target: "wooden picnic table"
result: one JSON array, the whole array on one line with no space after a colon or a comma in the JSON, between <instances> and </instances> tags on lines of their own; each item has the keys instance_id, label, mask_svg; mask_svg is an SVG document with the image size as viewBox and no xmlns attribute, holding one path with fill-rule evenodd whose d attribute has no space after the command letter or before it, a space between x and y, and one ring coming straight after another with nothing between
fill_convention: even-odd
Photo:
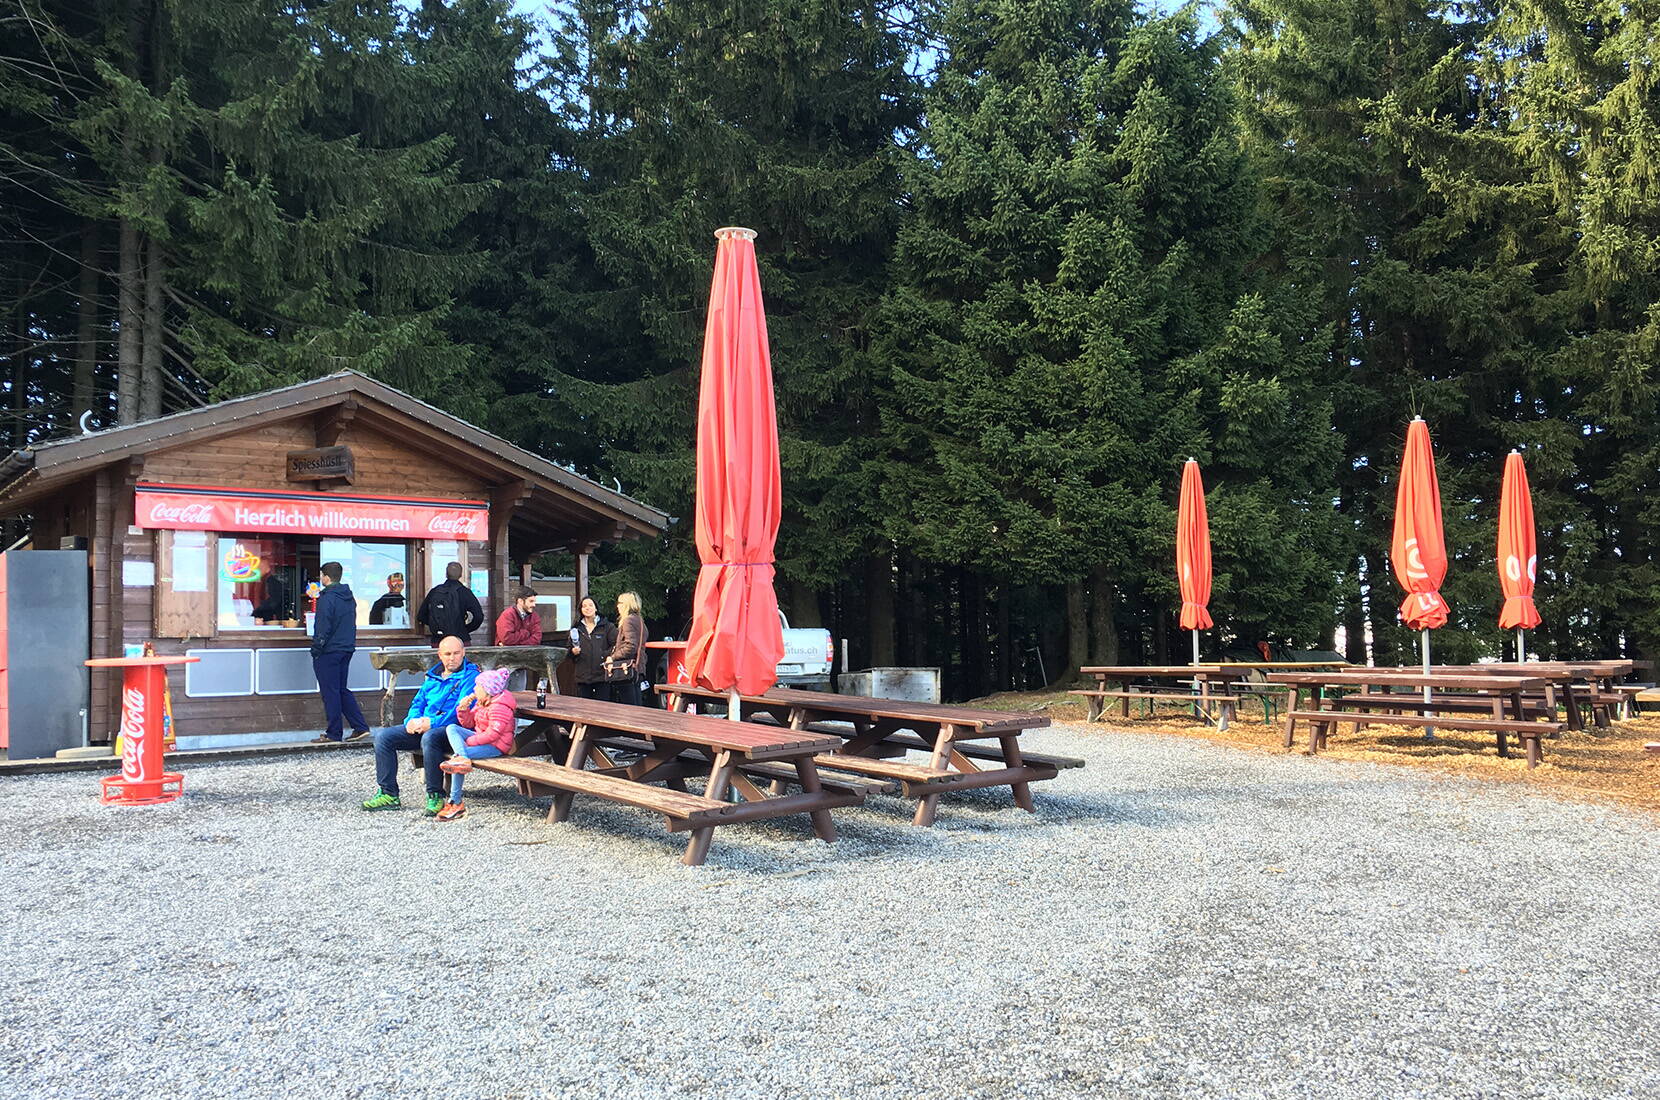
<instances>
[{"instance_id":1,"label":"wooden picnic table","mask_svg":"<svg viewBox=\"0 0 1660 1100\"><path fill-rule=\"evenodd\" d=\"M1615 709L1625 704L1625 698L1614 690L1613 680L1630 672L1632 663L1626 659L1605 661L1511 662L1431 666L1430 672L1436 674L1468 673L1473 675L1500 676L1526 675L1548 680L1543 694L1546 705L1554 711L1558 704L1558 695L1566 716L1568 729L1578 731L1585 729L1585 713L1588 709L1595 724L1601 729L1611 726ZM1397 671L1422 671L1421 666L1401 666Z\"/></svg>"},{"instance_id":2,"label":"wooden picnic table","mask_svg":"<svg viewBox=\"0 0 1660 1100\"><path fill-rule=\"evenodd\" d=\"M1049 726L1048 716L939 704L904 701L774 687L762 696L740 696L741 717L766 716L782 727L836 734L836 746L816 759L820 766L898 782L905 797L920 799L913 823L924 827L934 822L941 793L1009 785L1017 806L1035 813L1029 783L1054 778L1062 768L1083 766L1082 760L1024 754L1018 742L1022 731ZM727 693L680 684L657 686L677 711L697 701L726 702ZM927 766L906 761L901 757L915 748L931 752ZM825 722L850 723L850 733L824 726ZM981 767L976 761L988 761L1001 767Z\"/></svg>"},{"instance_id":3,"label":"wooden picnic table","mask_svg":"<svg viewBox=\"0 0 1660 1100\"><path fill-rule=\"evenodd\" d=\"M1068 693L1085 696L1088 707L1086 721L1100 720L1104 714L1104 701L1110 698L1119 700L1121 717L1129 718L1131 700L1146 700L1151 708L1153 700L1181 701L1193 705L1202 716L1211 721L1210 708L1214 703L1217 713L1215 721L1219 730L1227 730L1235 714L1236 697L1233 688L1250 680L1251 669L1240 665L1201 664L1158 666L1082 666L1079 672L1094 678L1096 685L1093 689L1076 689ZM1198 690L1190 693L1156 690L1163 682L1194 683ZM1155 690L1136 687L1152 684ZM1109 685L1119 684L1116 690Z\"/></svg>"},{"instance_id":4,"label":"wooden picnic table","mask_svg":"<svg viewBox=\"0 0 1660 1100\"><path fill-rule=\"evenodd\" d=\"M1529 768L1536 766L1541 756L1541 736L1561 731L1560 722L1539 719L1538 707L1529 708L1527 694L1542 691L1549 681L1543 676L1498 675L1460 671L1442 673L1393 668L1269 673L1267 682L1316 689L1316 710L1288 709L1285 720L1285 747L1292 747L1296 722L1310 722L1312 753L1325 746L1333 725L1347 721L1359 728L1370 723L1495 732L1500 756L1508 756L1507 734L1516 734L1524 743ZM1469 710L1473 706L1487 709L1492 717L1478 718L1445 715L1445 711ZM1339 698L1329 693L1338 687L1356 692ZM1402 693L1395 689L1427 690L1429 696Z\"/></svg>"},{"instance_id":5,"label":"wooden picnic table","mask_svg":"<svg viewBox=\"0 0 1660 1100\"><path fill-rule=\"evenodd\" d=\"M839 746L840 738L797 729L775 728L572 696L552 695L539 707L532 692L515 692L518 713L533 720L519 735L512 755L473 760L473 768L511 776L525 796L552 794L549 822L567 821L575 794L590 795L662 813L669 831L691 833L682 862L693 867L705 861L715 827L808 813L816 836L829 843L837 838L828 810L863 802L865 791L843 784L824 784L820 779L814 758ZM750 767L765 769L782 783L785 775L802 789L796 794L765 794L740 773ZM566 745L564 764L528 758L520 752L537 741L553 752ZM637 759L621 764L605 747L619 743L642 746ZM686 790L686 777L705 775L705 791L700 795ZM745 801L728 801L735 786Z\"/></svg>"}]
</instances>

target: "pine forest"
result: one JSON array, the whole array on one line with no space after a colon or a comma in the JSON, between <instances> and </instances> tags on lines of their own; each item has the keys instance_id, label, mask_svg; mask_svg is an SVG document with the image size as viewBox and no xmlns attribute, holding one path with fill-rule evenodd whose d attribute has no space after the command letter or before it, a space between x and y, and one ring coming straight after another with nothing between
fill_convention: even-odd
<instances>
[{"instance_id":1,"label":"pine forest","mask_svg":"<svg viewBox=\"0 0 1660 1100\"><path fill-rule=\"evenodd\" d=\"M1182 462L1203 464L1215 558L1212 652L1326 648L1387 664L1415 658L1386 556L1406 422L1421 415L1434 433L1450 561L1438 655L1450 663L1505 654L1494 557L1501 469L1512 448L1526 455L1539 531L1537 651L1548 658L1660 655L1660 73L1660 10L1614 0L1231 0L1179 8L1108 0L451 0L0 0L0 340L9 449L355 368L680 518L661 541L607 546L594 560L595 595L641 591L654 635L683 636L697 564L691 521L698 364L717 226L754 227L772 342L784 483L778 595L791 620L848 639L851 666L939 665L950 699L1055 683L1078 665L1186 661L1171 547Z\"/></svg>"}]
</instances>

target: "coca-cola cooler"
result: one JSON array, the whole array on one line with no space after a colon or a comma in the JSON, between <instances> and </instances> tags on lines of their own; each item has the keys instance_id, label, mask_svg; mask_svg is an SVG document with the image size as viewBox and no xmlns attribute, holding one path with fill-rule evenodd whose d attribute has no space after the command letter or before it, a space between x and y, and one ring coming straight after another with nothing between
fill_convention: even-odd
<instances>
[{"instance_id":1,"label":"coca-cola cooler","mask_svg":"<svg viewBox=\"0 0 1660 1100\"><path fill-rule=\"evenodd\" d=\"M81 746L89 690L89 590L88 556L85 550L25 551L0 552L0 747L11 760L49 757L62 749Z\"/></svg>"}]
</instances>

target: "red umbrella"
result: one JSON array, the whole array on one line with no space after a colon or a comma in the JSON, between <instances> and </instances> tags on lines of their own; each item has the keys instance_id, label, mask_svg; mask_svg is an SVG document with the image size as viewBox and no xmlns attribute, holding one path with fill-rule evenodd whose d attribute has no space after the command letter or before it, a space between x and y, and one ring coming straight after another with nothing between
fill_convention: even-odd
<instances>
[{"instance_id":1,"label":"red umbrella","mask_svg":"<svg viewBox=\"0 0 1660 1100\"><path fill-rule=\"evenodd\" d=\"M1409 427L1398 483L1390 565L1407 595L1400 608L1401 619L1411 628L1422 631L1423 665L1426 674L1430 666L1429 630L1445 625L1450 609L1438 591L1447 569L1438 482L1427 424L1415 416ZM1424 690L1426 702L1430 694L1428 686Z\"/></svg>"},{"instance_id":2,"label":"red umbrella","mask_svg":"<svg viewBox=\"0 0 1660 1100\"><path fill-rule=\"evenodd\" d=\"M1203 486L1198 462L1190 458L1184 465L1179 501L1176 534L1176 556L1178 579L1182 600L1180 627L1193 631L1194 664L1199 662L1199 630L1211 628L1214 624L1207 607L1211 591L1212 574L1211 551Z\"/></svg>"},{"instance_id":3,"label":"red umbrella","mask_svg":"<svg viewBox=\"0 0 1660 1100\"><path fill-rule=\"evenodd\" d=\"M1398 582L1408 594L1400 608L1401 619L1411 628L1426 631L1445 625L1450 609L1439 592L1447 567L1438 485L1428 428L1421 418L1414 418L1410 425L1398 484L1390 562Z\"/></svg>"},{"instance_id":4,"label":"red umbrella","mask_svg":"<svg viewBox=\"0 0 1660 1100\"><path fill-rule=\"evenodd\" d=\"M1501 587L1506 598L1499 619L1500 628L1517 630L1517 661L1525 659L1524 630L1536 627L1542 621L1533 599L1537 565L1536 537L1530 488L1521 454L1513 449L1507 457L1503 475L1498 533L1498 563Z\"/></svg>"},{"instance_id":5,"label":"red umbrella","mask_svg":"<svg viewBox=\"0 0 1660 1100\"><path fill-rule=\"evenodd\" d=\"M696 587L685 664L692 682L716 690L747 694L762 694L776 682L776 667L785 652L773 580L774 549L781 518L781 475L769 348L752 229L724 228L715 233L718 243L703 350L698 421L696 489L696 541L702 565ZM729 716L739 717L735 698Z\"/></svg>"}]
</instances>

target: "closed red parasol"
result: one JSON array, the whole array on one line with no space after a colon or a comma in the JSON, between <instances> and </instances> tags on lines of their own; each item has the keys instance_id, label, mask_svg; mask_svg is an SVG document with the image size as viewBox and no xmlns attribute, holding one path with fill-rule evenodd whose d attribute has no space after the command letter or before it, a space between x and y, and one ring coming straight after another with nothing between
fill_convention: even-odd
<instances>
[{"instance_id":1,"label":"closed red parasol","mask_svg":"<svg viewBox=\"0 0 1660 1100\"><path fill-rule=\"evenodd\" d=\"M1416 416L1409 426L1397 490L1390 564L1400 585L1408 593L1400 608L1401 619L1411 628L1421 631L1423 667L1426 675L1430 668L1430 630L1446 624L1450 609L1438 591L1445 578L1448 561L1445 548L1438 482L1427 424ZM1424 687L1425 703L1430 701L1430 688ZM1425 737L1433 737L1434 729L1428 726Z\"/></svg>"},{"instance_id":2,"label":"closed red parasol","mask_svg":"<svg viewBox=\"0 0 1660 1100\"><path fill-rule=\"evenodd\" d=\"M1211 549L1203 485L1198 462L1191 458L1184 465L1179 500L1176 533L1176 556L1178 580L1182 599L1180 627L1194 631L1195 664L1198 660L1198 630L1211 628L1214 624L1207 607L1211 592L1212 576Z\"/></svg>"},{"instance_id":3,"label":"closed red parasol","mask_svg":"<svg viewBox=\"0 0 1660 1100\"><path fill-rule=\"evenodd\" d=\"M1503 475L1498 533L1498 566L1502 591L1506 597L1499 619L1500 628L1517 629L1517 661L1523 660L1525 655L1523 631L1538 626L1542 620L1533 598L1537 566L1536 536L1530 489L1522 455L1513 449L1507 457Z\"/></svg>"},{"instance_id":4,"label":"closed red parasol","mask_svg":"<svg viewBox=\"0 0 1660 1100\"><path fill-rule=\"evenodd\" d=\"M1450 609L1438 591L1446 575L1448 561L1445 549L1438 484L1428 427L1421 418L1414 418L1409 427L1397 491L1390 562L1398 582L1408 594L1400 608L1401 619L1411 628L1424 631L1444 626Z\"/></svg>"},{"instance_id":5,"label":"closed red parasol","mask_svg":"<svg viewBox=\"0 0 1660 1100\"><path fill-rule=\"evenodd\" d=\"M725 227L715 233L718 243L703 352L698 420L696 486L696 542L701 563L685 660L691 682L716 690L758 695L773 686L784 649L773 579L774 548L781 518L781 475L769 347L752 230Z\"/></svg>"}]
</instances>

